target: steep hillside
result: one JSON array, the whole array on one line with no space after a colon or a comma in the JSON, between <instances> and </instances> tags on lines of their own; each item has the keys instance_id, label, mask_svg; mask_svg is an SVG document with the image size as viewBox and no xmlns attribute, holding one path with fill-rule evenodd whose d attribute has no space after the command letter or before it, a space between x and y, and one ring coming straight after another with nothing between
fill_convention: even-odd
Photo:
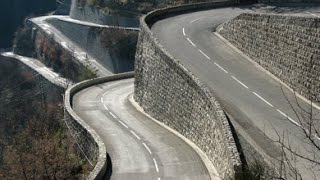
<instances>
[{"instance_id":1,"label":"steep hillside","mask_svg":"<svg viewBox=\"0 0 320 180\"><path fill-rule=\"evenodd\" d=\"M81 158L76 148L77 146L70 135L64 122L62 99L61 94L65 91L52 84L26 66L12 59L0 56L0 154L0 179L82 179L91 170L86 161Z\"/></svg>"}]
</instances>

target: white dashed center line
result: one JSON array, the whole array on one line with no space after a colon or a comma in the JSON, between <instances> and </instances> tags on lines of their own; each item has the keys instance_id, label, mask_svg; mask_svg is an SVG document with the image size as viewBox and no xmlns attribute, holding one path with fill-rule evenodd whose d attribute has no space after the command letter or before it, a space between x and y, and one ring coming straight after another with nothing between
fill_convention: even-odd
<instances>
[{"instance_id":1,"label":"white dashed center line","mask_svg":"<svg viewBox=\"0 0 320 180\"><path fill-rule=\"evenodd\" d=\"M240 84L247 89L248 89L248 86L247 86L235 77L233 75L232 78Z\"/></svg>"},{"instance_id":2,"label":"white dashed center line","mask_svg":"<svg viewBox=\"0 0 320 180\"><path fill-rule=\"evenodd\" d=\"M196 47L196 46L188 37L187 39L192 46Z\"/></svg>"},{"instance_id":3,"label":"white dashed center line","mask_svg":"<svg viewBox=\"0 0 320 180\"><path fill-rule=\"evenodd\" d=\"M115 118L118 118L110 111L109 110L109 114Z\"/></svg>"},{"instance_id":4,"label":"white dashed center line","mask_svg":"<svg viewBox=\"0 0 320 180\"><path fill-rule=\"evenodd\" d=\"M218 64L217 63L213 63L223 71L226 73L228 73L228 71L227 71L222 67Z\"/></svg>"},{"instance_id":5,"label":"white dashed center line","mask_svg":"<svg viewBox=\"0 0 320 180\"><path fill-rule=\"evenodd\" d=\"M201 50L199 48L199 52L208 59L210 60L211 58L207 55Z\"/></svg>"},{"instance_id":6,"label":"white dashed center line","mask_svg":"<svg viewBox=\"0 0 320 180\"><path fill-rule=\"evenodd\" d=\"M153 158L154 164L157 172L159 172L159 170L157 162L155 158Z\"/></svg>"},{"instance_id":7,"label":"white dashed center line","mask_svg":"<svg viewBox=\"0 0 320 180\"><path fill-rule=\"evenodd\" d=\"M141 140L141 139L136 133L131 130L130 132L138 139Z\"/></svg>"},{"instance_id":8,"label":"white dashed center line","mask_svg":"<svg viewBox=\"0 0 320 180\"><path fill-rule=\"evenodd\" d=\"M121 125L128 129L128 126L121 121L118 121L122 124Z\"/></svg>"},{"instance_id":9,"label":"white dashed center line","mask_svg":"<svg viewBox=\"0 0 320 180\"><path fill-rule=\"evenodd\" d=\"M252 93L255 95L267 104L272 107L274 107L274 106L262 97L260 95L255 92Z\"/></svg>"},{"instance_id":10,"label":"white dashed center line","mask_svg":"<svg viewBox=\"0 0 320 180\"><path fill-rule=\"evenodd\" d=\"M182 30L184 36L186 36L185 29L184 27Z\"/></svg>"},{"instance_id":11,"label":"white dashed center line","mask_svg":"<svg viewBox=\"0 0 320 180\"><path fill-rule=\"evenodd\" d=\"M104 104L103 103L104 108L108 111L109 111L108 107Z\"/></svg>"},{"instance_id":12,"label":"white dashed center line","mask_svg":"<svg viewBox=\"0 0 320 180\"><path fill-rule=\"evenodd\" d=\"M149 153L152 154L152 153L149 147L144 143L142 143Z\"/></svg>"},{"instance_id":13,"label":"white dashed center line","mask_svg":"<svg viewBox=\"0 0 320 180\"><path fill-rule=\"evenodd\" d=\"M201 18L196 18L198 19L195 19L189 22L190 24L195 22L196 21L197 21Z\"/></svg>"},{"instance_id":14,"label":"white dashed center line","mask_svg":"<svg viewBox=\"0 0 320 180\"><path fill-rule=\"evenodd\" d=\"M295 121L286 114L281 111L282 110L277 109L278 112L285 117L290 121L299 127L301 127L301 125Z\"/></svg>"}]
</instances>

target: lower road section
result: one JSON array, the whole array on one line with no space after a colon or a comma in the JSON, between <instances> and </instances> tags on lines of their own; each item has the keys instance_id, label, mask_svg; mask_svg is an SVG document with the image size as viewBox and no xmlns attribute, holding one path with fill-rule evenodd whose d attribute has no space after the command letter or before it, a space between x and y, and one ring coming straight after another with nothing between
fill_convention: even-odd
<instances>
[{"instance_id":1,"label":"lower road section","mask_svg":"<svg viewBox=\"0 0 320 180\"><path fill-rule=\"evenodd\" d=\"M199 179L203 180L210 179L208 171L198 154L186 143L181 139L147 117L140 112L129 102L128 98L134 91L133 79L127 79L94 86L81 91L74 96L73 101L73 108L78 115L100 135L106 145L107 151L111 159L112 168L111 179L116 179L131 180L135 179L144 180L179 179L183 180L192 179Z\"/></svg>"}]
</instances>

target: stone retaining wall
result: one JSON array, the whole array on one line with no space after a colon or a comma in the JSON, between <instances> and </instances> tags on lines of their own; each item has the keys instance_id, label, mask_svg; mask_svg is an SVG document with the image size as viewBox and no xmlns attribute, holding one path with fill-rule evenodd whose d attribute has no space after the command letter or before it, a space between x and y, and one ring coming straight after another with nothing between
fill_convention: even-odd
<instances>
[{"instance_id":1,"label":"stone retaining wall","mask_svg":"<svg viewBox=\"0 0 320 180\"><path fill-rule=\"evenodd\" d=\"M91 163L95 166L93 170L87 179L91 180L92 179L104 179L105 174L107 169L107 153L105 145L97 133L89 126L73 111L72 106L72 99L75 94L80 91L91 86L111 81L129 78L132 78L134 75L133 71L128 73L121 74L100 78L98 78L81 82L67 89L65 96L65 102L64 102L66 110L65 117L68 121L68 125L71 131L78 143L78 145L82 152Z\"/></svg>"},{"instance_id":2,"label":"stone retaining wall","mask_svg":"<svg viewBox=\"0 0 320 180\"><path fill-rule=\"evenodd\" d=\"M110 71L114 73L118 73L132 71L134 67L134 56L135 52L138 33L138 29L131 28L109 27L90 26L79 24L74 23L54 18L46 20L55 27L71 40L99 62L102 65Z\"/></svg>"},{"instance_id":3,"label":"stone retaining wall","mask_svg":"<svg viewBox=\"0 0 320 180\"><path fill-rule=\"evenodd\" d=\"M135 86L134 99L146 112L156 119L164 123L183 135L197 145L208 157L212 162L216 169L222 179L227 179L229 178L236 179L241 177L236 175L242 174L242 165L236 145L227 119L217 100L211 90L184 67L161 46L153 35L149 27L158 20L174 14L211 7L217 7L232 3L227 1L212 3L202 3L159 10L148 14L147 16L141 19L141 30L139 35L135 66Z\"/></svg>"},{"instance_id":4,"label":"stone retaining wall","mask_svg":"<svg viewBox=\"0 0 320 180\"><path fill-rule=\"evenodd\" d=\"M320 101L320 18L275 15L265 14L246 14L248 13L239 15L239 16L223 25L223 27L220 31L221 34L238 48L267 70L276 76L294 90L305 97L319 103Z\"/></svg>"},{"instance_id":5,"label":"stone retaining wall","mask_svg":"<svg viewBox=\"0 0 320 180\"><path fill-rule=\"evenodd\" d=\"M81 7L77 4L77 0L72 0L72 3L70 13L70 17L74 19L79 19L77 20L92 22L98 24L107 25L111 25L125 27L139 27L139 20L136 18L132 18L117 16L112 16L104 14L103 11L95 7L86 6L82 7Z\"/></svg>"}]
</instances>

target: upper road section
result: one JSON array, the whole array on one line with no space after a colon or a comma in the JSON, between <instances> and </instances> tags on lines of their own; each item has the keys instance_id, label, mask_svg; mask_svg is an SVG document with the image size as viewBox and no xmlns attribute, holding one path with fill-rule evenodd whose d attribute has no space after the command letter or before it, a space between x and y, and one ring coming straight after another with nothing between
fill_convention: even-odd
<instances>
[{"instance_id":1,"label":"upper road section","mask_svg":"<svg viewBox=\"0 0 320 180\"><path fill-rule=\"evenodd\" d=\"M242 13L255 11L262 12L271 12L276 13L280 12L298 15L319 16L318 9L313 7L296 8L292 7L285 8L265 7L261 8L257 7L241 7L239 8L223 8L180 15L161 20L155 23L152 27L152 31L162 45L189 70L196 76L210 87L215 93L228 115L232 116L235 120L258 145L262 149L271 157L277 157L275 146L266 142L265 137L260 135L265 134L270 140L278 140L278 134L287 133L290 139L292 147L300 153L307 154L311 156L310 151L311 147L303 142L303 136L294 112L286 99L288 98L296 108L295 97L288 89L282 87L281 83L273 78L255 64L251 62L244 56L233 49L213 33L218 26ZM309 163L299 160L297 166L303 175L311 174L307 169ZM310 107L307 103L299 99L298 100L302 107ZM317 158L319 154L315 154Z\"/></svg>"},{"instance_id":2,"label":"upper road section","mask_svg":"<svg viewBox=\"0 0 320 180\"><path fill-rule=\"evenodd\" d=\"M82 22L81 21L73 20L66 16L42 16L44 17L39 17L30 19L30 21L47 34L47 35L52 36L52 38L64 48L70 52L72 52L75 58L81 63L85 65L88 65L88 61L90 66L93 70L97 70L97 74L100 76L111 75L112 73L107 69L97 62L97 60L93 58L89 55L82 49L78 46L62 33L52 25L45 20L47 20L51 18L56 18L73 23L83 24L88 26L88 27L92 26L96 26L92 23ZM99 27L102 25L96 25Z\"/></svg>"}]
</instances>

